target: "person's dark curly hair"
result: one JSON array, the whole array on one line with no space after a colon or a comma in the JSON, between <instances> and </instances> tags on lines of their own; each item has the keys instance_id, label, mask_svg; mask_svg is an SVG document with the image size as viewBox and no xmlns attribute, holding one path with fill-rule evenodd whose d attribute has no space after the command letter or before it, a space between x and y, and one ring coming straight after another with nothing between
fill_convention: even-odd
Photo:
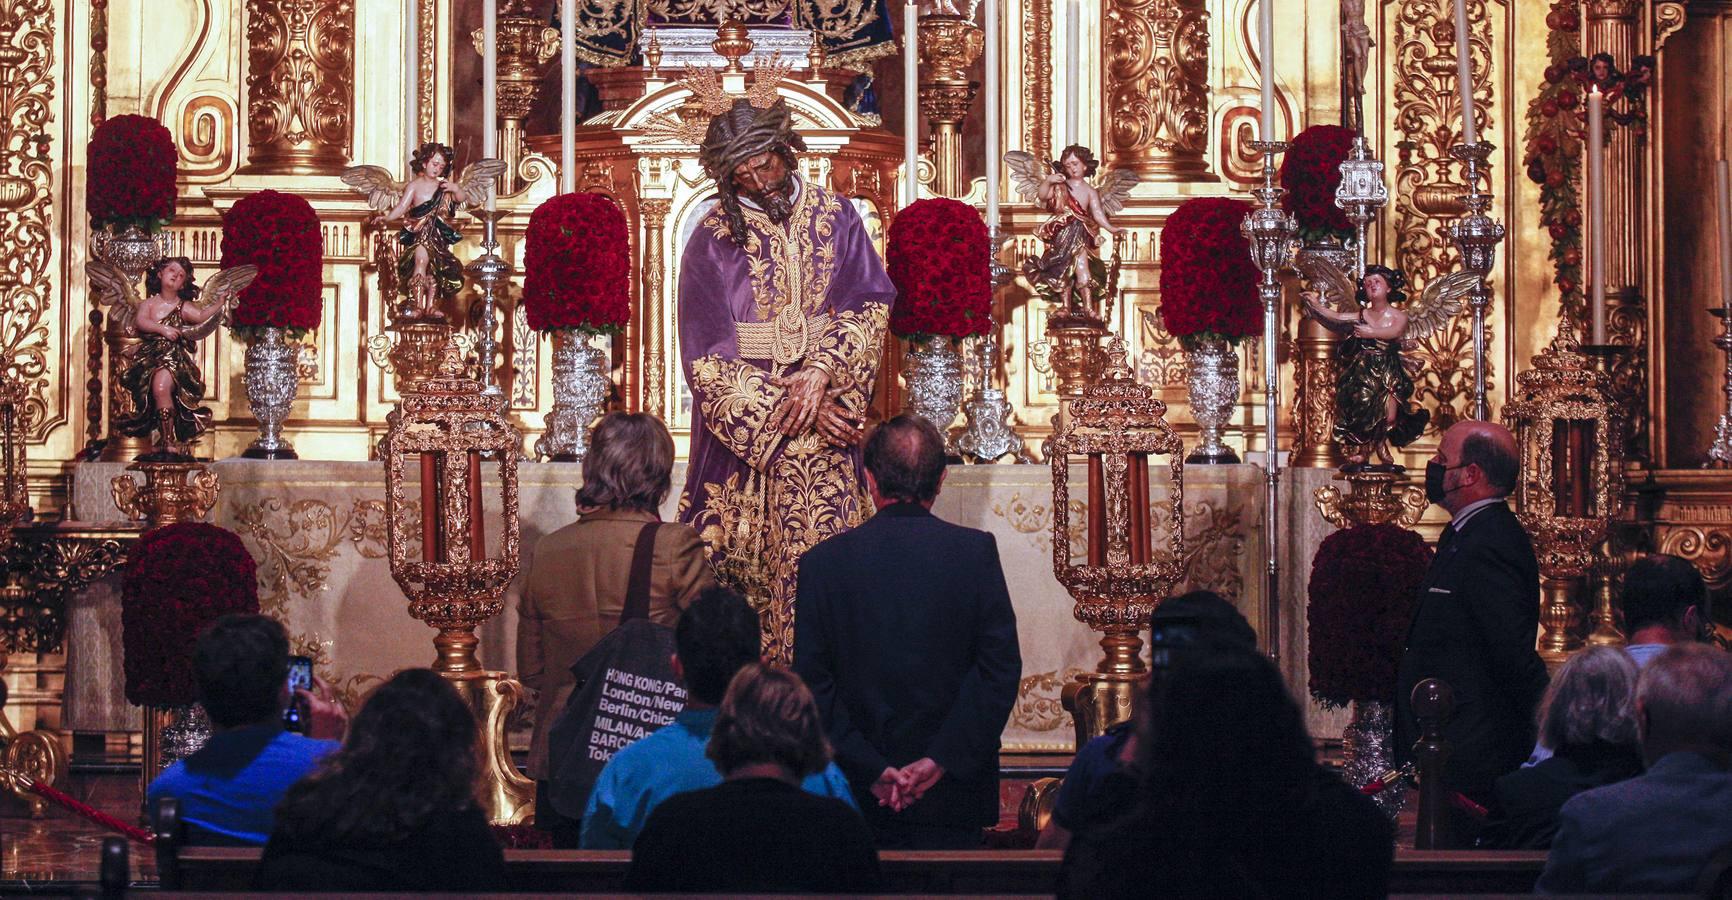
<instances>
[{"instance_id":1,"label":"person's dark curly hair","mask_svg":"<svg viewBox=\"0 0 1732 900\"><path fill-rule=\"evenodd\" d=\"M468 705L451 684L428 668L406 669L380 685L369 697L351 723L342 748L325 758L316 771L290 789L276 812L276 833L294 844L306 846L380 846L404 840L436 816L451 815L475 804L480 769L478 728Z\"/></svg>"},{"instance_id":2,"label":"person's dark curly hair","mask_svg":"<svg viewBox=\"0 0 1732 900\"><path fill-rule=\"evenodd\" d=\"M1408 285L1404 274L1401 270L1377 264L1367 265L1356 291L1356 301L1360 307L1367 307L1370 301L1363 287L1364 280L1374 275L1382 276L1389 287L1387 300L1392 305L1400 305L1406 302L1408 298L1404 288Z\"/></svg>"},{"instance_id":3,"label":"person's dark curly hair","mask_svg":"<svg viewBox=\"0 0 1732 900\"><path fill-rule=\"evenodd\" d=\"M436 154L441 156L444 161L444 177L450 177L454 163L454 150L449 146L436 142L426 142L415 150L411 157L410 166L412 172L417 175L422 174L427 162Z\"/></svg>"},{"instance_id":4,"label":"person's dark curly hair","mask_svg":"<svg viewBox=\"0 0 1732 900\"><path fill-rule=\"evenodd\" d=\"M720 703L731 680L740 669L760 659L760 617L741 596L728 588L718 586L704 590L681 615L675 627L675 647L690 700L713 706Z\"/></svg>"},{"instance_id":5,"label":"person's dark curly hair","mask_svg":"<svg viewBox=\"0 0 1732 900\"><path fill-rule=\"evenodd\" d=\"M1073 144L1065 147L1053 164L1054 172L1063 173L1063 162L1067 156L1074 156L1084 163L1085 167L1084 177L1094 177L1099 167L1099 162L1088 147Z\"/></svg>"},{"instance_id":6,"label":"person's dark curly hair","mask_svg":"<svg viewBox=\"0 0 1732 900\"><path fill-rule=\"evenodd\" d=\"M186 282L178 293L180 299L184 301L196 300L200 291L194 280L194 270L192 262L189 257L180 256L162 258L151 264L146 274L146 296L154 296L162 290L161 274L170 263L180 265L187 276Z\"/></svg>"}]
</instances>

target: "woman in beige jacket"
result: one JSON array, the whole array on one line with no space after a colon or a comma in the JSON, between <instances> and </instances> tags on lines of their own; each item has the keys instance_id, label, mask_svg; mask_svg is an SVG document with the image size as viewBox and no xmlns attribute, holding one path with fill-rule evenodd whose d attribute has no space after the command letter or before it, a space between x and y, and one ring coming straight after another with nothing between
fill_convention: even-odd
<instances>
[{"instance_id":1,"label":"woman in beige jacket","mask_svg":"<svg viewBox=\"0 0 1732 900\"><path fill-rule=\"evenodd\" d=\"M596 424L583 465L584 482L577 495L578 520L541 538L526 566L519 601L517 663L522 683L539 692L527 772L538 781L538 797L544 797L548 771L548 732L574 688L571 666L617 626L623 610L636 539L646 523L659 521L658 509L671 491L673 442L662 421L648 414L613 412ZM688 525L669 521L656 530L649 588L649 619L671 628L691 600L715 582L704 543ZM578 822L558 815L549 803L537 802L539 826L554 833L556 845L576 846Z\"/></svg>"}]
</instances>

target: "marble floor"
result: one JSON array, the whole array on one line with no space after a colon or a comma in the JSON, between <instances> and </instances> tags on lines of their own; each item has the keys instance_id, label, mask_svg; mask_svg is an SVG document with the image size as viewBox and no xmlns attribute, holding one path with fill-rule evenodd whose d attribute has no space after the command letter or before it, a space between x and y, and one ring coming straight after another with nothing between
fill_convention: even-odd
<instances>
[{"instance_id":1,"label":"marble floor","mask_svg":"<svg viewBox=\"0 0 1732 900\"><path fill-rule=\"evenodd\" d=\"M51 804L41 818L32 818L26 805L9 795L0 798L0 894L42 892L56 885L70 887L71 883L93 883L97 880L101 843L114 833ZM61 789L78 800L127 822L139 821L141 802L136 765L116 763L76 766ZM132 843L128 850L133 881L155 881L155 860L148 846Z\"/></svg>"}]
</instances>

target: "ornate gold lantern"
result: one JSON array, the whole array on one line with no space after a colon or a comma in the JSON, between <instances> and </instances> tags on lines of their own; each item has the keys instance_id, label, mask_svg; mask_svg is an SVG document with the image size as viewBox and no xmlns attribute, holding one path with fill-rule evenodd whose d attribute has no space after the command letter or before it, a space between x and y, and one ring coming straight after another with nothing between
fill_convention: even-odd
<instances>
[{"instance_id":1,"label":"ornate gold lantern","mask_svg":"<svg viewBox=\"0 0 1732 900\"><path fill-rule=\"evenodd\" d=\"M0 380L0 555L4 555L12 545L12 527L33 517L28 491L24 435L22 419L25 390L21 381L10 373Z\"/></svg>"},{"instance_id":2,"label":"ornate gold lantern","mask_svg":"<svg viewBox=\"0 0 1732 900\"><path fill-rule=\"evenodd\" d=\"M1536 546L1542 584L1540 655L1550 664L1558 664L1583 643L1584 609L1575 598L1595 564L1595 554L1604 539L1613 510L1617 430L1612 423L1614 409L1608 380L1580 351L1567 315L1552 345L1533 359L1534 367L1517 375L1517 399L1504 407L1502 420L1515 433L1522 461L1516 495L1517 514Z\"/></svg>"},{"instance_id":3,"label":"ornate gold lantern","mask_svg":"<svg viewBox=\"0 0 1732 900\"><path fill-rule=\"evenodd\" d=\"M433 669L451 681L470 702L484 728L486 811L494 823L513 824L524 821L533 809L534 784L515 770L506 743L506 722L523 697L523 687L504 672L483 670L476 656L476 627L502 610L504 592L519 568L518 468L522 436L505 418L500 401L483 396L481 383L465 375L457 349L450 346L439 376L412 385L388 419L388 428L379 448L386 467L389 565L393 576L408 598L410 615L437 629ZM485 524L483 462L497 462L503 526L496 541L489 543ZM418 473L419 498L406 495L405 474Z\"/></svg>"},{"instance_id":4,"label":"ornate gold lantern","mask_svg":"<svg viewBox=\"0 0 1732 900\"><path fill-rule=\"evenodd\" d=\"M1183 444L1164 418L1165 404L1133 379L1123 338L1116 335L1108 342L1106 367L1100 379L1073 401L1061 431L1043 444L1052 466L1054 519L1053 546L1055 575L1076 600L1075 617L1102 633L1104 657L1096 671L1065 687L1063 705L1073 714L1078 745L1131 716L1133 696L1148 671L1141 658L1141 630L1181 576L1183 553ZM1155 546L1150 484L1151 457L1166 455L1171 473L1168 536L1158 552ZM1071 551L1072 532L1069 476L1072 460L1086 464L1086 564L1074 564Z\"/></svg>"}]
</instances>

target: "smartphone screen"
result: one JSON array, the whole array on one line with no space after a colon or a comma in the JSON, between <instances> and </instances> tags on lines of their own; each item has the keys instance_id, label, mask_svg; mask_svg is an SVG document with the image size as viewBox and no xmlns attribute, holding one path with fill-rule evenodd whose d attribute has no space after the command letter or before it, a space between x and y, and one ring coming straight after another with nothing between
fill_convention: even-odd
<instances>
[{"instance_id":1,"label":"smartphone screen","mask_svg":"<svg viewBox=\"0 0 1732 900\"><path fill-rule=\"evenodd\" d=\"M290 656L287 684L289 693L289 702L284 714L284 726L287 731L305 732L304 712L301 703L296 697L296 690L313 690L313 660L306 656Z\"/></svg>"}]
</instances>

